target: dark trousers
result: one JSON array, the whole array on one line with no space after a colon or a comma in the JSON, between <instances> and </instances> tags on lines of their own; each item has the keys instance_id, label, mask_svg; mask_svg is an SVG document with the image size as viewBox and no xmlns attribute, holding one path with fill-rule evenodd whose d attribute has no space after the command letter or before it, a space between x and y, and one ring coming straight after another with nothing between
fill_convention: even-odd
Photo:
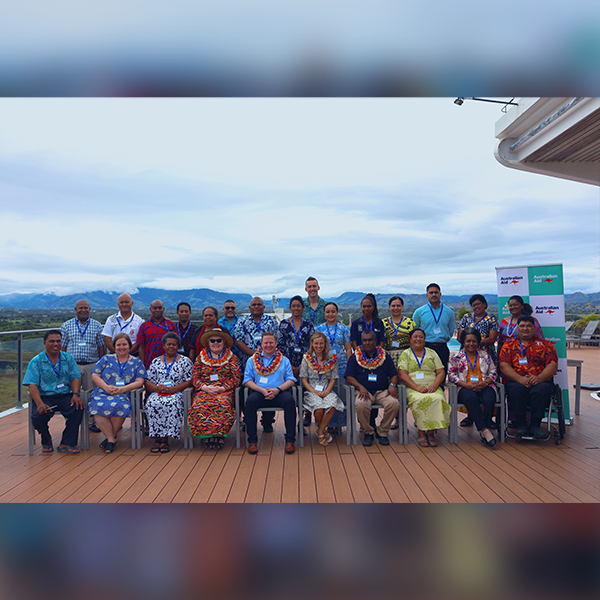
<instances>
[{"instance_id":1,"label":"dark trousers","mask_svg":"<svg viewBox=\"0 0 600 600\"><path fill-rule=\"evenodd\" d=\"M526 414L528 406L531 408L531 418L530 425L539 427L542 419L545 415L545 412L549 405L554 389L554 384L550 381L545 381L529 388L515 381L506 381L506 389L509 400L510 408L514 414L517 427L526 425Z\"/></svg>"},{"instance_id":2,"label":"dark trousers","mask_svg":"<svg viewBox=\"0 0 600 600\"><path fill-rule=\"evenodd\" d=\"M254 391L249 393L245 403L244 414L244 419L246 426L246 431L247 439L249 444L257 443L258 439L257 434L257 412L259 407L281 407L284 411L284 421L286 430L285 437L286 443L295 443L296 435L296 405L292 394L287 390L279 393L273 400L267 400L262 393Z\"/></svg>"},{"instance_id":3,"label":"dark trousers","mask_svg":"<svg viewBox=\"0 0 600 600\"><path fill-rule=\"evenodd\" d=\"M479 432L485 428L489 428L494 412L494 407L496 399L496 395L493 388L489 386L478 392L460 387L458 394L458 402L466 406L469 417L473 420ZM480 406L483 405L483 414Z\"/></svg>"},{"instance_id":4,"label":"dark trousers","mask_svg":"<svg viewBox=\"0 0 600 600\"><path fill-rule=\"evenodd\" d=\"M50 420L56 412L60 412L66 419L65 428L62 435L61 445L77 447L78 439L78 433L83 414L83 410L71 404L72 397L72 393L57 395L41 395L42 401L49 406L57 406L51 411L41 416L37 411L37 406L32 399L32 424L41 437L42 445L49 445L50 441L50 434L48 424Z\"/></svg>"},{"instance_id":5,"label":"dark trousers","mask_svg":"<svg viewBox=\"0 0 600 600\"><path fill-rule=\"evenodd\" d=\"M446 343L430 343L426 342L425 345L426 347L431 349L436 352L440 359L444 367L445 371L447 375L450 351Z\"/></svg>"}]
</instances>

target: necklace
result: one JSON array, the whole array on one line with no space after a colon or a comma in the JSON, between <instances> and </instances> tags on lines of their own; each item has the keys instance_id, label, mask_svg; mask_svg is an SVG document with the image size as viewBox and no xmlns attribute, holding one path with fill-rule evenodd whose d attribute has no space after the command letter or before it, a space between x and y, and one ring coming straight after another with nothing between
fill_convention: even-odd
<instances>
[{"instance_id":1,"label":"necklace","mask_svg":"<svg viewBox=\"0 0 600 600\"><path fill-rule=\"evenodd\" d=\"M252 356L251 360L252 360L255 370L261 375L268 376L276 372L281 364L283 356L280 350L276 349L269 363L264 367L262 360L264 356L263 349L259 348Z\"/></svg>"},{"instance_id":2,"label":"necklace","mask_svg":"<svg viewBox=\"0 0 600 600\"><path fill-rule=\"evenodd\" d=\"M356 359L358 364L362 367L369 370L373 370L377 368L382 365L385 360L386 356L385 352L381 346L376 346L376 355L372 358L368 358L364 352L362 346L359 346L355 352Z\"/></svg>"},{"instance_id":3,"label":"necklace","mask_svg":"<svg viewBox=\"0 0 600 600\"><path fill-rule=\"evenodd\" d=\"M304 357L310 365L314 371L318 374L323 374L332 371L335 366L337 362L337 358L334 353L327 362L323 364L319 364L315 354L313 353L306 353Z\"/></svg>"}]
</instances>

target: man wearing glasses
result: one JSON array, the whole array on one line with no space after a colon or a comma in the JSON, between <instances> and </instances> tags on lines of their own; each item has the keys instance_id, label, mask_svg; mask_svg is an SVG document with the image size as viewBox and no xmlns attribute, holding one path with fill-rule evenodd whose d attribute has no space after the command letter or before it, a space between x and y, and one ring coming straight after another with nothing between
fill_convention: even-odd
<instances>
[{"instance_id":1,"label":"man wearing glasses","mask_svg":"<svg viewBox=\"0 0 600 600\"><path fill-rule=\"evenodd\" d=\"M223 308L224 316L218 320L218 324L222 327L228 330L230 334L232 334L235 326L240 318L236 314L236 303L230 299L225 301Z\"/></svg>"}]
</instances>

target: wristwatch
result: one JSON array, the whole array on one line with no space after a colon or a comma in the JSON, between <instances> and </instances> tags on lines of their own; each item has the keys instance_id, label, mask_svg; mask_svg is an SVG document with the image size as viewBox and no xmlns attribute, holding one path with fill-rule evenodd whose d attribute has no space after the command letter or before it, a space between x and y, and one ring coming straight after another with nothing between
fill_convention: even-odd
<instances>
[{"instance_id":1,"label":"wristwatch","mask_svg":"<svg viewBox=\"0 0 600 600\"><path fill-rule=\"evenodd\" d=\"M80 392L73 392L74 395L78 395L81 399L81 395Z\"/></svg>"}]
</instances>

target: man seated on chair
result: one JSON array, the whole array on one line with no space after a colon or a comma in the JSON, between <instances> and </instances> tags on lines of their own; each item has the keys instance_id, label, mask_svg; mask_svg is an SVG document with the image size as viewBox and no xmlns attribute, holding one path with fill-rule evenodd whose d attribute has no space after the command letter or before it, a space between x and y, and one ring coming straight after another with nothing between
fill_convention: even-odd
<instances>
[{"instance_id":1,"label":"man seated on chair","mask_svg":"<svg viewBox=\"0 0 600 600\"><path fill-rule=\"evenodd\" d=\"M291 454L295 452L296 427L296 405L290 389L296 382L289 359L282 354L277 348L276 334L270 331L264 331L261 336L261 345L246 363L243 384L251 390L245 402L244 415L248 444L248 453L254 454L258 453L257 441L257 411L259 407L282 407L284 412L286 453ZM263 431L269 432L267 424Z\"/></svg>"},{"instance_id":2,"label":"man seated on chair","mask_svg":"<svg viewBox=\"0 0 600 600\"><path fill-rule=\"evenodd\" d=\"M66 420L61 442L56 450L70 454L78 454L78 430L82 419L84 403L80 395L80 372L76 362L72 355L61 351L61 334L59 330L52 330L45 333L43 340L45 351L37 355L29 362L22 385L28 385L32 403L32 424L41 436L42 451L46 453L53 452L53 445L48 423L56 411L62 413Z\"/></svg>"},{"instance_id":3,"label":"man seated on chair","mask_svg":"<svg viewBox=\"0 0 600 600\"><path fill-rule=\"evenodd\" d=\"M372 446L375 434L382 445L389 445L388 433L394 418L398 415L399 407L397 384L399 379L397 370L392 359L377 343L376 333L370 329L362 332L362 344L348 360L345 376L348 383L356 388L357 392L356 401L356 411L359 422L364 432L363 446ZM382 405L384 410L382 421L379 427L373 427L370 421L371 407L373 403Z\"/></svg>"},{"instance_id":4,"label":"man seated on chair","mask_svg":"<svg viewBox=\"0 0 600 600\"><path fill-rule=\"evenodd\" d=\"M557 354L552 342L540 339L535 332L535 322L532 316L522 315L517 322L517 338L512 338L503 345L499 358L501 371L506 378L506 390L509 397L510 406L515 416L517 429L515 435L519 437L530 435L537 439L547 439L547 432L540 427L541 421L549 404L554 390L553 377L557 371L558 361ZM531 409L531 419L528 427L526 416L528 405Z\"/></svg>"}]
</instances>

